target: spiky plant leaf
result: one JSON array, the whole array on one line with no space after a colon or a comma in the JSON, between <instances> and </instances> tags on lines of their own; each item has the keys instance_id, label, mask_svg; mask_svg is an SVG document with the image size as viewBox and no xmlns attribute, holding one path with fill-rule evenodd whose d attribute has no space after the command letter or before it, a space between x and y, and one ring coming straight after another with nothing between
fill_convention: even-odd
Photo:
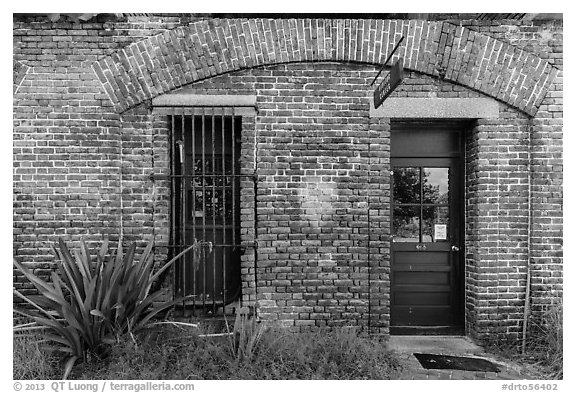
<instances>
[{"instance_id":1,"label":"spiky plant leaf","mask_svg":"<svg viewBox=\"0 0 576 393\"><path fill-rule=\"evenodd\" d=\"M153 283L160 278L161 274L192 249L196 257L205 253L204 244L196 242L154 272L153 243L148 243L137 261L136 256L136 243L131 244L125 253L120 243L116 250L109 250L109 243L106 239L96 254L91 251L86 242L81 241L79 250L70 251L62 239L59 239L58 246L53 248L56 259L57 272L53 273L48 282L38 277L22 264L14 260L14 265L32 284L40 295L26 296L14 289L14 294L33 307L32 310L19 310L18 313L32 317L34 321L46 331L45 340L54 344L52 348L67 355L63 376L68 376L73 366L77 361L86 359L92 353L96 355L108 345L112 345L122 335L128 333L132 334L147 327L158 314L184 299L177 299L167 302L162 302L166 291L160 290L150 293ZM211 244L207 247L211 252Z\"/></svg>"},{"instance_id":2,"label":"spiky plant leaf","mask_svg":"<svg viewBox=\"0 0 576 393\"><path fill-rule=\"evenodd\" d=\"M63 378L61 379L67 379L73 367L76 362L80 357L78 356L71 356L66 362L64 368Z\"/></svg>"}]
</instances>

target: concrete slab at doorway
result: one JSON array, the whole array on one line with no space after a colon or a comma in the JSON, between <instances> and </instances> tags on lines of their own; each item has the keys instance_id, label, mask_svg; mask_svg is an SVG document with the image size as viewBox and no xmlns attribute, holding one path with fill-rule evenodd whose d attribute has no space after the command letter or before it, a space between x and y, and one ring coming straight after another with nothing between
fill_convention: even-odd
<instances>
[{"instance_id":1,"label":"concrete slab at doorway","mask_svg":"<svg viewBox=\"0 0 576 393\"><path fill-rule=\"evenodd\" d=\"M399 353L407 353L422 352L440 354L460 355L461 354L479 354L483 353L483 349L468 338L463 336L391 336L388 342L388 348L393 351Z\"/></svg>"},{"instance_id":2,"label":"concrete slab at doorway","mask_svg":"<svg viewBox=\"0 0 576 393\"><path fill-rule=\"evenodd\" d=\"M390 336L387 345L388 349L396 354L401 366L401 370L398 379L407 380L435 380L439 379L450 380L514 380L535 379L530 375L526 375L521 366L507 361L498 360L485 352L483 348L464 336L399 336ZM466 356L488 360L498 366L500 372L494 372L434 369L424 369L414 355L414 353L422 353L458 356Z\"/></svg>"}]
</instances>

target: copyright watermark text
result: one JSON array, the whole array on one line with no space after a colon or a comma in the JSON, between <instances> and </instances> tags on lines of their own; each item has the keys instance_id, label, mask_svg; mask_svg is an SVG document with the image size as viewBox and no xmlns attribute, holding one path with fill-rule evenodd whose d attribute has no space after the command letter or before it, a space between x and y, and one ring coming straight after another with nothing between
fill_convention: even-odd
<instances>
[{"instance_id":1,"label":"copyright watermark text","mask_svg":"<svg viewBox=\"0 0 576 393\"><path fill-rule=\"evenodd\" d=\"M558 390L558 385L555 383L507 383L502 385L501 389L505 391L505 390L514 391L540 391L538 390L547 391L551 391Z\"/></svg>"},{"instance_id":2,"label":"copyright watermark text","mask_svg":"<svg viewBox=\"0 0 576 393\"><path fill-rule=\"evenodd\" d=\"M25 391L23 392L38 391L49 391L57 393L74 391L83 392L129 392L164 391L176 391L189 392L194 391L194 384L192 383L140 381L141 382L122 382L100 381L89 382L69 381L54 381L49 383L31 382L14 382L13 387L16 392Z\"/></svg>"}]
</instances>

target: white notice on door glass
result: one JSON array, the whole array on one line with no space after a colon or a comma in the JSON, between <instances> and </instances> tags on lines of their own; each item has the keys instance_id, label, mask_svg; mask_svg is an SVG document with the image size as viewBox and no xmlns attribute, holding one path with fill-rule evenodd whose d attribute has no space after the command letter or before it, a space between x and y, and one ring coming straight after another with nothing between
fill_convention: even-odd
<instances>
[{"instance_id":1,"label":"white notice on door glass","mask_svg":"<svg viewBox=\"0 0 576 393\"><path fill-rule=\"evenodd\" d=\"M443 224L435 224L434 227L434 237L436 241L442 240L446 240L447 238L447 225Z\"/></svg>"}]
</instances>

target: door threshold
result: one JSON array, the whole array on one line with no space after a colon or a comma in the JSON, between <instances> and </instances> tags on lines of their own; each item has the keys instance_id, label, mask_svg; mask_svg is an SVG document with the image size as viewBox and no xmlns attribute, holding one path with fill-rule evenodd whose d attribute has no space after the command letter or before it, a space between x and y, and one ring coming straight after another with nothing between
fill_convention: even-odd
<instances>
[{"instance_id":1,"label":"door threshold","mask_svg":"<svg viewBox=\"0 0 576 393\"><path fill-rule=\"evenodd\" d=\"M391 326L390 329L390 335L406 335L441 336L464 336L464 328L460 326Z\"/></svg>"}]
</instances>

